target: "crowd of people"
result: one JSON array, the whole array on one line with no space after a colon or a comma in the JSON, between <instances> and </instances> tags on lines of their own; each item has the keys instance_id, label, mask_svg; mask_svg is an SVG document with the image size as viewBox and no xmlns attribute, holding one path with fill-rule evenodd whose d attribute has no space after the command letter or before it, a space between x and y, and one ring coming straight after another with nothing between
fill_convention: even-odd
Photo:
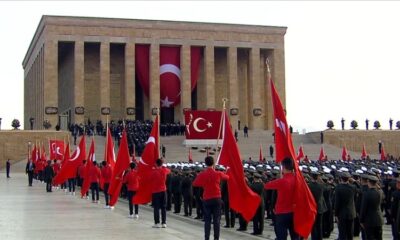
<instances>
[{"instance_id":1,"label":"crowd of people","mask_svg":"<svg viewBox=\"0 0 400 240\"><path fill-rule=\"evenodd\" d=\"M153 125L153 121L149 120L142 121L140 120L120 120L116 121L112 120L109 124L110 132L115 142L119 145L122 135L122 131L125 125L127 133L128 143L130 154L133 154L133 147L139 156L141 155ZM98 119L94 125L89 119L86 124L71 124L69 128L71 133L74 138L74 143L76 146L76 139L84 133L89 136L96 135L102 136L106 136L107 133L106 128L103 123ZM179 122L174 123L164 123L160 124L160 137L173 136L184 135L186 129L185 125Z\"/></svg>"},{"instance_id":2,"label":"crowd of people","mask_svg":"<svg viewBox=\"0 0 400 240\"><path fill-rule=\"evenodd\" d=\"M365 160L339 161L318 161L300 162L299 167L307 182L317 204L317 213L310 239L330 238L336 221L338 227L339 239L351 239L356 236L360 236L364 239L382 239L382 227L385 223L392 226L393 239L399 239L400 209L399 211L400 192L399 163L395 161ZM214 239L219 239L219 218L224 215L224 228L233 228L238 225L237 231L248 231L248 224L242 216L229 207L229 203L226 170L223 166L215 165L212 157L207 157L203 163L165 163L160 159L157 164L159 171L154 177L156 184L153 194L152 205L157 212L161 211L161 222L159 213L154 215L155 219L155 227L166 227L166 211L205 221L205 234L207 240L210 236L211 222L214 226ZM274 161L258 162L244 159L243 164L246 180L251 189L260 196L262 200L256 214L252 220L252 235L263 235L265 219L270 219L278 240L286 238L288 231L294 240L298 238L293 229L293 206L290 197L294 189L292 180L294 172L292 160L277 165ZM139 215L139 206L135 206L134 213L132 199L138 188L136 163L132 162L129 168L125 171L122 189L119 197L128 198L129 202L129 217L138 219ZM51 191L51 180L60 168L58 161L48 161L46 166L38 168L31 162L27 164L26 171L29 176L29 184L31 187L33 178L47 182L46 191ZM93 203L99 203L99 185L103 188L110 181L110 173L105 173L106 162L102 162L91 181L92 199ZM75 183L81 187L83 182L82 175L83 165L77 171L76 179L70 179L60 186L68 193L75 196ZM109 204L109 196L105 193L105 207L112 208Z\"/></svg>"}]
</instances>

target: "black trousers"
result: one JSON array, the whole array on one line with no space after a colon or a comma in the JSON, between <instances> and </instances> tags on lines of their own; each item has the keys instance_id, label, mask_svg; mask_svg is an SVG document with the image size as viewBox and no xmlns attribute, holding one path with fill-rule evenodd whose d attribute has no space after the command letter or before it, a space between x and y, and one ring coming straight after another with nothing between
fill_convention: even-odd
<instances>
[{"instance_id":1,"label":"black trousers","mask_svg":"<svg viewBox=\"0 0 400 240\"><path fill-rule=\"evenodd\" d=\"M239 222L239 229L245 231L246 231L248 226L248 222L243 218L241 214L238 214Z\"/></svg>"},{"instance_id":2,"label":"black trousers","mask_svg":"<svg viewBox=\"0 0 400 240\"><path fill-rule=\"evenodd\" d=\"M183 197L184 201L184 212L185 216L191 216L192 214L193 196L189 194L185 194Z\"/></svg>"},{"instance_id":3,"label":"black trousers","mask_svg":"<svg viewBox=\"0 0 400 240\"><path fill-rule=\"evenodd\" d=\"M167 205L166 210L169 211L171 210L172 206L172 192L167 190Z\"/></svg>"},{"instance_id":4,"label":"black trousers","mask_svg":"<svg viewBox=\"0 0 400 240\"><path fill-rule=\"evenodd\" d=\"M109 183L104 183L103 189L104 187L103 191L105 198L105 205L108 206L109 204L109 195L110 197L109 193L108 195Z\"/></svg>"},{"instance_id":5,"label":"black trousers","mask_svg":"<svg viewBox=\"0 0 400 240\"><path fill-rule=\"evenodd\" d=\"M174 213L180 213L181 209L182 199L182 194L180 193L175 193L173 194L174 204Z\"/></svg>"},{"instance_id":6,"label":"black trousers","mask_svg":"<svg viewBox=\"0 0 400 240\"><path fill-rule=\"evenodd\" d=\"M333 231L334 225L334 221L333 212L330 208L328 211L324 213L322 218L323 218L322 224L323 226L323 237L325 238L329 238L332 231Z\"/></svg>"},{"instance_id":7,"label":"black trousers","mask_svg":"<svg viewBox=\"0 0 400 240\"><path fill-rule=\"evenodd\" d=\"M311 239L314 240L321 240L323 239L322 232L322 214L318 214L318 212L315 217L315 221L314 222L311 234Z\"/></svg>"},{"instance_id":8,"label":"black trousers","mask_svg":"<svg viewBox=\"0 0 400 240\"><path fill-rule=\"evenodd\" d=\"M28 171L28 180L29 186L32 186L33 178L33 171Z\"/></svg>"},{"instance_id":9,"label":"black trousers","mask_svg":"<svg viewBox=\"0 0 400 240\"><path fill-rule=\"evenodd\" d=\"M201 219L203 218L203 203L200 197L196 196L195 195L196 205L196 216L197 214L196 218Z\"/></svg>"},{"instance_id":10,"label":"black trousers","mask_svg":"<svg viewBox=\"0 0 400 240\"><path fill-rule=\"evenodd\" d=\"M294 228L293 217L293 213L286 213L284 214L276 214L275 217L275 221L274 228L277 240L285 240L287 239L288 231L292 240L299 239L300 239L298 235L295 233Z\"/></svg>"},{"instance_id":11,"label":"black trousers","mask_svg":"<svg viewBox=\"0 0 400 240\"><path fill-rule=\"evenodd\" d=\"M10 167L6 167L6 177L9 178L10 176Z\"/></svg>"},{"instance_id":12,"label":"black trousers","mask_svg":"<svg viewBox=\"0 0 400 240\"><path fill-rule=\"evenodd\" d=\"M369 240L382 240L382 226L366 226L365 229L366 239Z\"/></svg>"},{"instance_id":13,"label":"black trousers","mask_svg":"<svg viewBox=\"0 0 400 240\"><path fill-rule=\"evenodd\" d=\"M358 237L360 234L361 228L360 224L359 219L357 216L354 220L354 231L353 235L354 237Z\"/></svg>"},{"instance_id":14,"label":"black trousers","mask_svg":"<svg viewBox=\"0 0 400 240\"><path fill-rule=\"evenodd\" d=\"M46 184L46 191L48 192L52 192L52 179L47 179Z\"/></svg>"},{"instance_id":15,"label":"black trousers","mask_svg":"<svg viewBox=\"0 0 400 240\"><path fill-rule=\"evenodd\" d=\"M338 221L339 240L351 240L353 239L354 231L354 220L352 219L343 219L339 218Z\"/></svg>"},{"instance_id":16,"label":"black trousers","mask_svg":"<svg viewBox=\"0 0 400 240\"><path fill-rule=\"evenodd\" d=\"M225 226L227 227L231 227L233 228L235 226L236 214L229 206L229 202L227 201L225 202L224 203L224 212L226 224Z\"/></svg>"},{"instance_id":17,"label":"black trousers","mask_svg":"<svg viewBox=\"0 0 400 240\"><path fill-rule=\"evenodd\" d=\"M130 215L133 215L133 202L132 199L134 195L135 197L136 191L128 191L127 193L129 194L127 194L129 205L129 211ZM138 214L138 205L136 204L134 205L135 207L135 214Z\"/></svg>"},{"instance_id":18,"label":"black trousers","mask_svg":"<svg viewBox=\"0 0 400 240\"><path fill-rule=\"evenodd\" d=\"M91 191L92 197L92 201L96 201L94 200L98 201L99 199L99 184L96 182L92 182L91 185ZM96 195L96 200L95 197L95 193Z\"/></svg>"},{"instance_id":19,"label":"black trousers","mask_svg":"<svg viewBox=\"0 0 400 240\"><path fill-rule=\"evenodd\" d=\"M213 222L214 240L219 240L220 230L221 206L222 202L220 198L213 198L215 199L211 199L203 201L204 209L204 217L205 223L204 227L205 235L205 240L209 240L210 236L211 226L211 218Z\"/></svg>"},{"instance_id":20,"label":"black trousers","mask_svg":"<svg viewBox=\"0 0 400 240\"><path fill-rule=\"evenodd\" d=\"M154 218L155 224L159 224L160 222L160 210L161 212L161 222L162 224L166 224L166 193L164 190L163 192L153 193L152 196L152 202L154 210Z\"/></svg>"},{"instance_id":21,"label":"black trousers","mask_svg":"<svg viewBox=\"0 0 400 240\"><path fill-rule=\"evenodd\" d=\"M75 178L69 178L68 181L68 186L69 192L75 192L75 187L76 183L75 182Z\"/></svg>"},{"instance_id":22,"label":"black trousers","mask_svg":"<svg viewBox=\"0 0 400 240\"><path fill-rule=\"evenodd\" d=\"M257 210L255 215L253 218L253 230L254 234L259 234L260 236L263 232L264 226L265 210L263 204L260 204L260 205Z\"/></svg>"}]
</instances>

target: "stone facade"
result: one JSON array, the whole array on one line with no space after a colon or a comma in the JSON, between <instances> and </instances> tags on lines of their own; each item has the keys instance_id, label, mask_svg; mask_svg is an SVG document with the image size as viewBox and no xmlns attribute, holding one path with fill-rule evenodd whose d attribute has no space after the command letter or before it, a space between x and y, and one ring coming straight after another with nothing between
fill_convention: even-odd
<instances>
[{"instance_id":1,"label":"stone facade","mask_svg":"<svg viewBox=\"0 0 400 240\"><path fill-rule=\"evenodd\" d=\"M160 46L171 45L181 47L181 104L174 108L174 121L183 121L182 111L186 108L199 109L222 109L222 98L228 98L227 111L236 110L238 114L231 114L232 127L237 128L239 120L242 128L246 125L253 129L271 129L273 125L271 104L265 60L270 59L272 76L284 105L285 98L284 36L286 32L286 27L257 26L225 24L119 19L72 17L43 16L37 29L23 62L25 82L25 129L29 128L29 117L35 118L35 129L41 129L43 120L49 119L54 127L59 121L59 115L67 115L70 122L81 123L89 119L93 121L100 119L104 122L111 119L115 120L126 118L133 119L139 116L145 119L151 118L152 109L160 107L159 58ZM135 77L135 44L150 44L150 94L149 99L141 92ZM190 46L199 46L203 48L197 87L193 93L190 89ZM127 115L127 108L133 108L137 111L136 115ZM109 118L101 112L103 108L110 109ZM253 114L256 109L261 110L261 114ZM75 111L84 108L84 114ZM56 113L49 111L58 109Z\"/></svg>"}]
</instances>

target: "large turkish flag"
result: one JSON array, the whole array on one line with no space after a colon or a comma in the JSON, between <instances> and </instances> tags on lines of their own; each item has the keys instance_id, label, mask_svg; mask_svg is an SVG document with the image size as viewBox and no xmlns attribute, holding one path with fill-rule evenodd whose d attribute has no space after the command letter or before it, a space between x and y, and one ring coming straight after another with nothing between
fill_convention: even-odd
<instances>
[{"instance_id":1,"label":"large turkish flag","mask_svg":"<svg viewBox=\"0 0 400 240\"><path fill-rule=\"evenodd\" d=\"M198 111L190 110L184 112L186 129L185 134L187 139L217 139L220 131L221 115L221 111ZM219 138L222 138L220 132Z\"/></svg>"}]
</instances>

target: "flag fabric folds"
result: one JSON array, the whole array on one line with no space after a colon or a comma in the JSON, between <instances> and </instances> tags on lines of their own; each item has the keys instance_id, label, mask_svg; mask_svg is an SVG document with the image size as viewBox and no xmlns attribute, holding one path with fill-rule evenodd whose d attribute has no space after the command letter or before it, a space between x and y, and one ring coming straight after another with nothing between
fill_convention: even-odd
<instances>
[{"instance_id":1,"label":"flag fabric folds","mask_svg":"<svg viewBox=\"0 0 400 240\"><path fill-rule=\"evenodd\" d=\"M65 160L60 170L53 180L53 183L56 185L60 184L64 182L69 178L73 178L76 177L77 172L77 168L81 165L86 155L85 135L83 135L77 148L72 155L71 158Z\"/></svg>"},{"instance_id":2,"label":"flag fabric folds","mask_svg":"<svg viewBox=\"0 0 400 240\"><path fill-rule=\"evenodd\" d=\"M244 171L240 155L239 149L231 129L228 117L226 112L223 112L223 142L221 150L218 159L218 164L223 165L227 168L227 174L229 177L228 184L228 188L229 200L230 208L239 213L240 213L247 222L251 220L256 212L261 200L260 197L249 188L245 180Z\"/></svg>"},{"instance_id":3,"label":"flag fabric folds","mask_svg":"<svg viewBox=\"0 0 400 240\"><path fill-rule=\"evenodd\" d=\"M321 146L319 157L318 161L319 160L320 161L324 161L325 159L325 152L323 146Z\"/></svg>"},{"instance_id":4,"label":"flag fabric folds","mask_svg":"<svg viewBox=\"0 0 400 240\"><path fill-rule=\"evenodd\" d=\"M119 149L117 156L117 160L113 171L111 180L108 192L111 196L111 199L109 204L110 206L114 206L118 200L119 194L122 186L123 176L125 170L128 169L130 162L130 158L128 145L127 138L126 130L124 128L122 136Z\"/></svg>"},{"instance_id":5,"label":"flag fabric folds","mask_svg":"<svg viewBox=\"0 0 400 240\"><path fill-rule=\"evenodd\" d=\"M297 156L297 160L299 161L306 156L304 154L303 146L300 146L298 152Z\"/></svg>"},{"instance_id":6,"label":"flag fabric folds","mask_svg":"<svg viewBox=\"0 0 400 240\"><path fill-rule=\"evenodd\" d=\"M84 176L82 185L81 190L81 196L85 196L90 186L90 179L89 175L91 168L94 168L93 161L95 161L95 147L94 138L92 138L91 144L90 146L88 159L85 166L84 171Z\"/></svg>"},{"instance_id":7,"label":"flag fabric folds","mask_svg":"<svg viewBox=\"0 0 400 240\"><path fill-rule=\"evenodd\" d=\"M111 128L107 127L106 139L105 154L104 153L105 158L104 160L110 165L111 169L113 169L115 165L115 155L114 146L111 134L110 129Z\"/></svg>"},{"instance_id":8,"label":"flag fabric folds","mask_svg":"<svg viewBox=\"0 0 400 240\"><path fill-rule=\"evenodd\" d=\"M387 160L386 157L386 153L385 152L383 142L382 145L380 157L382 161Z\"/></svg>"},{"instance_id":9,"label":"flag fabric folds","mask_svg":"<svg viewBox=\"0 0 400 240\"><path fill-rule=\"evenodd\" d=\"M139 177L140 178L139 183L139 187L137 192L133 199L134 204L145 204L150 202L152 198L152 182L151 175L152 171L155 166L155 162L159 157L159 120L157 115L154 121L150 136L147 141L137 168Z\"/></svg>"},{"instance_id":10,"label":"flag fabric folds","mask_svg":"<svg viewBox=\"0 0 400 240\"><path fill-rule=\"evenodd\" d=\"M365 146L365 144L363 144L362 152L361 157L361 159L365 160L367 157L367 152Z\"/></svg>"},{"instance_id":11,"label":"flag fabric folds","mask_svg":"<svg viewBox=\"0 0 400 240\"><path fill-rule=\"evenodd\" d=\"M309 189L299 168L297 161L293 161L295 168L295 192L293 201L294 205L293 219L295 232L304 238L307 238L311 232L316 215L317 210L316 203L312 194ZM274 128L275 132L275 142L277 151L276 160L277 162L281 162L284 158L288 157L294 160L295 158L295 154L292 141L283 107L272 80L270 80L272 94L272 99L274 114L275 124Z\"/></svg>"},{"instance_id":12,"label":"flag fabric folds","mask_svg":"<svg viewBox=\"0 0 400 240\"><path fill-rule=\"evenodd\" d=\"M347 150L345 146L343 146L342 151L342 160L344 161L348 160L348 154Z\"/></svg>"},{"instance_id":13,"label":"flag fabric folds","mask_svg":"<svg viewBox=\"0 0 400 240\"><path fill-rule=\"evenodd\" d=\"M52 160L56 159L57 160L62 160L64 156L64 152L65 144L63 140L50 140L49 143L49 149L50 159Z\"/></svg>"}]
</instances>

